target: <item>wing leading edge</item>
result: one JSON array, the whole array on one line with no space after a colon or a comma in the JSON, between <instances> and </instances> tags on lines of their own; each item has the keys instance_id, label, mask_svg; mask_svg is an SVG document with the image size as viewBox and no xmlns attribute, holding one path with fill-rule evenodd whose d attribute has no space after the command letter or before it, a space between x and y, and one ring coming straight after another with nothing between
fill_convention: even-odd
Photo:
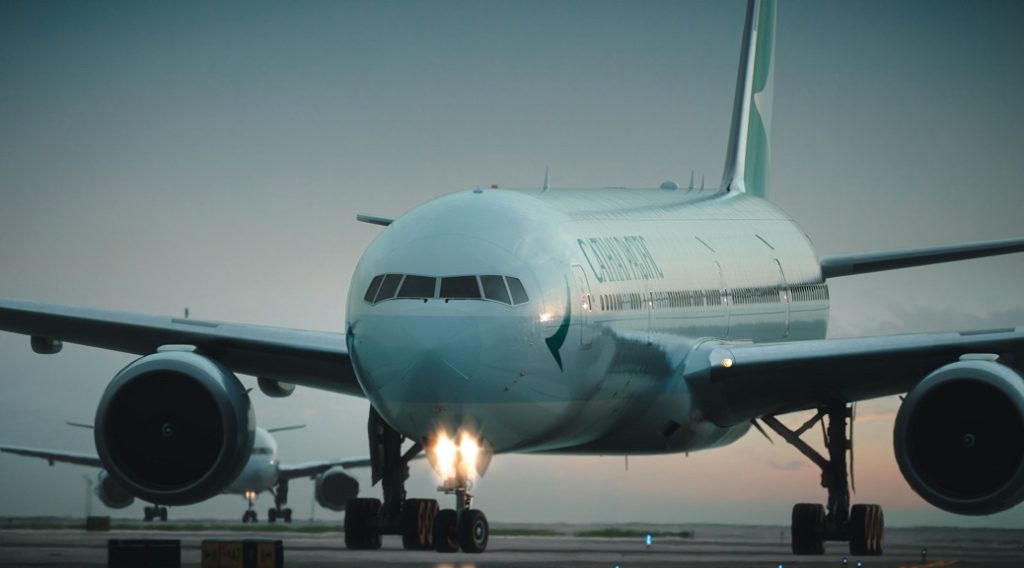
<instances>
[{"instance_id":1,"label":"wing leading edge","mask_svg":"<svg viewBox=\"0 0 1024 568\"><path fill-rule=\"evenodd\" d=\"M0 299L0 330L53 340L142 355L153 353L163 345L194 345L203 353L215 359L234 372L317 388L359 397L364 396L351 367L345 338L342 334L204 321L66 306L11 299Z\"/></svg>"},{"instance_id":2,"label":"wing leading edge","mask_svg":"<svg viewBox=\"0 0 1024 568\"><path fill-rule=\"evenodd\" d=\"M904 393L936 368L958 361L963 355L977 353L995 354L1009 364L1024 361L1024 327L984 331L912 334L874 337L817 340L786 343L733 345L714 341L704 343L692 352L686 361L687 380L707 417L720 426L734 425L759 417L816 408L824 404L839 401L850 402Z\"/></svg>"},{"instance_id":3,"label":"wing leading edge","mask_svg":"<svg viewBox=\"0 0 1024 568\"><path fill-rule=\"evenodd\" d=\"M0 452L4 452L23 456L40 458L46 460L52 465L56 462L67 463L92 467L102 468L103 464L97 456L88 454L29 448L16 446L10 446L0 445Z\"/></svg>"},{"instance_id":4,"label":"wing leading edge","mask_svg":"<svg viewBox=\"0 0 1024 568\"><path fill-rule=\"evenodd\" d=\"M890 251L884 251L822 257L820 262L823 278L829 278L911 267L1014 253L1024 252L1024 238L1010 239Z\"/></svg>"}]
</instances>

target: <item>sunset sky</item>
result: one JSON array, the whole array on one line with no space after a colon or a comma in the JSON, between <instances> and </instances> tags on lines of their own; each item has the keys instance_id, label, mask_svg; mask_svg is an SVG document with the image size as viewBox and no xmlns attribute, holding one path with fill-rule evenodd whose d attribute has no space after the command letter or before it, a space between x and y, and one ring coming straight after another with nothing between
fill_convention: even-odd
<instances>
[{"instance_id":1,"label":"sunset sky","mask_svg":"<svg viewBox=\"0 0 1024 568\"><path fill-rule=\"evenodd\" d=\"M205 319L342 332L352 267L381 228L355 222L357 212L393 217L443 193L479 186L537 187L548 165L554 191L560 186L653 186L670 177L686 184L691 171L717 185L724 160L745 2L627 2L16 2L2 0L0 15L0 296L158 314L190 314ZM822 255L1024 236L1024 112L1019 101L1024 88L1024 3L1013 1L781 1L778 13L771 199L798 221ZM777 437L774 447L755 432L730 447L683 456L630 457L574 457L498 456L474 493L492 521L788 523L792 503L826 499L815 467ZM835 280L831 288L833 337L1024 325L1024 254ZM70 345L54 358L33 355L26 337L0 333L0 443L94 452L91 433L63 425L65 420L91 422L105 384L134 357ZM991 517L967 518L941 513L915 495L900 476L892 451L892 422L900 401L893 398L860 404L856 429L856 502L883 504L887 524L1024 527L1024 506ZM265 427L306 424L306 429L278 435L283 462L366 455L367 401L301 388L287 400L252 394L258 420ZM0 454L0 515L82 514L87 469ZM240 518L244 501L224 495L199 505L172 509L171 517ZM410 496L436 496L434 474L422 463L413 467ZM300 479L290 486L296 518L309 517L312 484ZM357 474L366 495L378 494L365 471ZM142 518L139 503L113 515ZM272 500L264 495L258 504L263 517ZM317 518L342 517L318 508Z\"/></svg>"}]
</instances>

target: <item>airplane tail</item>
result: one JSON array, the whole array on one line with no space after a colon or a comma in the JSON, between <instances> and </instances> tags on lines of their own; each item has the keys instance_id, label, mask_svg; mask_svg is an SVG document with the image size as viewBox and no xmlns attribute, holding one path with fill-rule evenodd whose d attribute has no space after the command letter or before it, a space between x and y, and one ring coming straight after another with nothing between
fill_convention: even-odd
<instances>
[{"instance_id":1,"label":"airplane tail","mask_svg":"<svg viewBox=\"0 0 1024 568\"><path fill-rule=\"evenodd\" d=\"M769 137L771 117L776 9L775 0L749 0L743 37L730 133L722 184L722 190L728 192L745 192L762 197L766 197L769 181L770 152Z\"/></svg>"}]
</instances>

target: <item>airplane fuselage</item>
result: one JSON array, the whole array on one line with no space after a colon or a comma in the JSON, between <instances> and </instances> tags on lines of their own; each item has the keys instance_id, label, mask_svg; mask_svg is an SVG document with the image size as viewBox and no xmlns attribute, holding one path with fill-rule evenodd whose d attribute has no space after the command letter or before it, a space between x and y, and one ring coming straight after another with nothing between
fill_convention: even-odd
<instances>
[{"instance_id":1,"label":"airplane fuselage","mask_svg":"<svg viewBox=\"0 0 1024 568\"><path fill-rule=\"evenodd\" d=\"M359 382L376 409L397 430L414 439L428 439L440 430L478 433L494 451L578 453L660 453L688 451L728 444L746 433L749 424L721 428L707 421L688 388L681 360L697 344L708 338L741 342L771 342L824 338L828 317L828 294L812 244L792 219L765 200L745 194L721 194L714 190L612 189L472 190L437 198L399 218L368 247L354 273L348 303L348 344ZM528 298L515 299L518 280Z\"/></svg>"},{"instance_id":2,"label":"airplane fuselage","mask_svg":"<svg viewBox=\"0 0 1024 568\"><path fill-rule=\"evenodd\" d=\"M267 430L257 427L252 451L248 460L236 479L222 492L226 494L238 494L244 496L248 493L260 494L272 488L278 481L279 474L278 469L277 442Z\"/></svg>"}]
</instances>

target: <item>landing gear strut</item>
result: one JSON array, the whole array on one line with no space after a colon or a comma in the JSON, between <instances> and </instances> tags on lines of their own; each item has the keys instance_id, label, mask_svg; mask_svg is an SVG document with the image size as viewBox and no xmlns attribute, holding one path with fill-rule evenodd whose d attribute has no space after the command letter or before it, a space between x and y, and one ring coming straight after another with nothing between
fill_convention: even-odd
<instances>
[{"instance_id":1,"label":"landing gear strut","mask_svg":"<svg viewBox=\"0 0 1024 568\"><path fill-rule=\"evenodd\" d=\"M274 523L278 519L282 519L285 523L290 523L292 519L292 510L289 508L281 508L287 503L288 491L288 479L280 479L276 485L276 488L271 490L274 500L274 508L268 509L268 521Z\"/></svg>"},{"instance_id":2,"label":"landing gear strut","mask_svg":"<svg viewBox=\"0 0 1024 568\"><path fill-rule=\"evenodd\" d=\"M144 521L148 522L159 519L161 521L167 521L168 517L168 513L167 508L163 506L154 505L144 507Z\"/></svg>"},{"instance_id":3,"label":"landing gear strut","mask_svg":"<svg viewBox=\"0 0 1024 568\"><path fill-rule=\"evenodd\" d=\"M405 482L409 476L408 462L424 448L421 443L415 443L403 453L402 446L405 438L386 423L371 406L368 423L372 479L374 485L381 481L384 498L383 502L374 498L359 498L350 500L346 505L345 526L345 546L350 549L380 549L383 534L401 535L404 548L412 550L425 550L433 547L432 529L438 509L437 500L406 499Z\"/></svg>"},{"instance_id":4,"label":"landing gear strut","mask_svg":"<svg viewBox=\"0 0 1024 568\"><path fill-rule=\"evenodd\" d=\"M847 471L847 452L852 453L852 419L848 430L847 421L852 418L851 408L844 402L835 402L820 408L815 416L795 430L791 430L772 416L762 417L763 422L817 465L822 471L821 483L828 493L827 508L819 504L804 503L795 505L792 512L792 552L799 555L824 554L824 541L849 541L850 553L858 555L882 555L884 539L884 518L881 505L850 505L850 481ZM801 435L818 423L822 425L825 445L829 455L827 459L801 439ZM828 416L827 429L823 419Z\"/></svg>"},{"instance_id":5,"label":"landing gear strut","mask_svg":"<svg viewBox=\"0 0 1024 568\"><path fill-rule=\"evenodd\" d=\"M251 522L256 523L258 519L256 511L253 508L253 502L256 496L256 493L252 491L246 491L245 494L248 504L248 510L243 514L242 521L243 523L247 523Z\"/></svg>"}]
</instances>

